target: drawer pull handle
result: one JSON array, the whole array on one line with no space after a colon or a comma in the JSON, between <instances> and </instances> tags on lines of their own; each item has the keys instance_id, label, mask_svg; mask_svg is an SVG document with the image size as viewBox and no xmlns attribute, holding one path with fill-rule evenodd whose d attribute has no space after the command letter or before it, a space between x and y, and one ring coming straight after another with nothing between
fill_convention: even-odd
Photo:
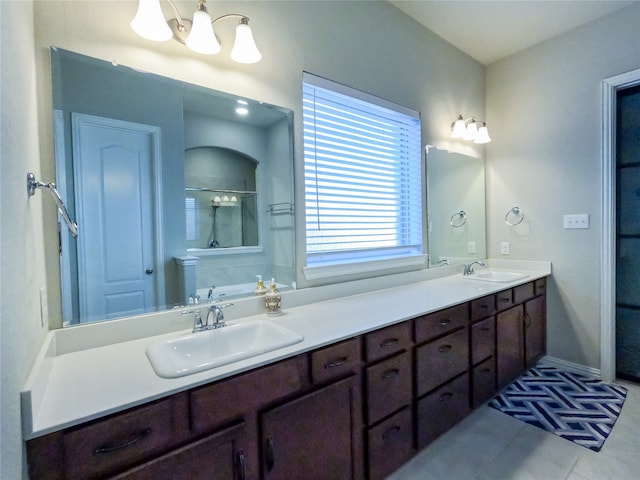
<instances>
[{"instance_id":1,"label":"drawer pull handle","mask_svg":"<svg viewBox=\"0 0 640 480\"><path fill-rule=\"evenodd\" d=\"M488 327L481 327L480 331L481 330L483 332L488 332L492 330Z\"/></svg>"},{"instance_id":2,"label":"drawer pull handle","mask_svg":"<svg viewBox=\"0 0 640 480\"><path fill-rule=\"evenodd\" d=\"M490 374L492 373L492 369L490 368L483 368L482 371L483 374Z\"/></svg>"},{"instance_id":3,"label":"drawer pull handle","mask_svg":"<svg viewBox=\"0 0 640 480\"><path fill-rule=\"evenodd\" d=\"M440 320L440 325L444 327L445 326L449 325L451 323L451 319L449 318L445 318Z\"/></svg>"},{"instance_id":4,"label":"drawer pull handle","mask_svg":"<svg viewBox=\"0 0 640 480\"><path fill-rule=\"evenodd\" d=\"M395 425L397 426L394 426L390 427L383 432L382 436L383 440L388 440L391 436L395 435L400 432L401 428L402 427Z\"/></svg>"},{"instance_id":5,"label":"drawer pull handle","mask_svg":"<svg viewBox=\"0 0 640 480\"><path fill-rule=\"evenodd\" d=\"M504 298L500 298L499 300L504 303L511 303L511 299L507 297L502 297Z\"/></svg>"},{"instance_id":6,"label":"drawer pull handle","mask_svg":"<svg viewBox=\"0 0 640 480\"><path fill-rule=\"evenodd\" d=\"M338 367L347 363L348 358L346 357L341 357L336 359L335 359L325 364L325 369L333 368Z\"/></svg>"},{"instance_id":7,"label":"drawer pull handle","mask_svg":"<svg viewBox=\"0 0 640 480\"><path fill-rule=\"evenodd\" d=\"M94 455L105 454L124 449L129 447L142 440L150 434L152 430L150 429L146 429L135 435L135 436L121 444L113 446L99 447L94 450Z\"/></svg>"},{"instance_id":8,"label":"drawer pull handle","mask_svg":"<svg viewBox=\"0 0 640 480\"><path fill-rule=\"evenodd\" d=\"M269 436L266 440L266 460L267 472L273 470L275 463L275 456L273 443L273 439Z\"/></svg>"},{"instance_id":9,"label":"drawer pull handle","mask_svg":"<svg viewBox=\"0 0 640 480\"><path fill-rule=\"evenodd\" d=\"M389 339L385 339L380 345L381 348L389 348L394 346L398 344L399 343L399 339L395 338L387 338Z\"/></svg>"},{"instance_id":10,"label":"drawer pull handle","mask_svg":"<svg viewBox=\"0 0 640 480\"><path fill-rule=\"evenodd\" d=\"M389 379L394 377L398 375L399 373L399 369L391 369L384 372L381 377L383 379Z\"/></svg>"},{"instance_id":11,"label":"drawer pull handle","mask_svg":"<svg viewBox=\"0 0 640 480\"><path fill-rule=\"evenodd\" d=\"M439 401L446 401L451 399L452 397L453 399L454 394L450 392L446 392L446 393L441 394L439 398Z\"/></svg>"},{"instance_id":12,"label":"drawer pull handle","mask_svg":"<svg viewBox=\"0 0 640 480\"><path fill-rule=\"evenodd\" d=\"M240 450L237 455L238 471L238 476L239 480L245 480L246 478L246 469L245 456L244 451Z\"/></svg>"},{"instance_id":13,"label":"drawer pull handle","mask_svg":"<svg viewBox=\"0 0 640 480\"><path fill-rule=\"evenodd\" d=\"M440 353L444 353L448 352L452 350L452 346L450 345L443 345L438 348L438 352Z\"/></svg>"}]
</instances>

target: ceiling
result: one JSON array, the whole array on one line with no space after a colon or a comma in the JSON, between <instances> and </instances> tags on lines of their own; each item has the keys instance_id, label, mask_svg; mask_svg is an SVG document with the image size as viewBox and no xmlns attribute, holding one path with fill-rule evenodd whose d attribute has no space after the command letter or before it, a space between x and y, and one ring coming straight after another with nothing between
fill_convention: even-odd
<instances>
[{"instance_id":1,"label":"ceiling","mask_svg":"<svg viewBox=\"0 0 640 480\"><path fill-rule=\"evenodd\" d=\"M481 63L486 65L607 15L617 10L639 2L635 1L609 0L514 0L507 1L483 0L441 0L437 1L425 0L388 0L394 5L443 38Z\"/></svg>"}]
</instances>

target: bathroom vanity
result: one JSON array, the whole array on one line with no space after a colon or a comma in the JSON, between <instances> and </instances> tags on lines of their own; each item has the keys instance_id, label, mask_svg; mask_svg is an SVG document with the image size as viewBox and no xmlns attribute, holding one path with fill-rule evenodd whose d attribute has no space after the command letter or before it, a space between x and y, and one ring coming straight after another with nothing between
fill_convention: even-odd
<instances>
[{"instance_id":1,"label":"bathroom vanity","mask_svg":"<svg viewBox=\"0 0 640 480\"><path fill-rule=\"evenodd\" d=\"M136 375L149 375L147 398L137 398L131 393L129 402L90 413L77 412L76 417L35 427L26 433L30 479L91 479L95 478L152 479L383 479L492 396L545 354L547 271L529 271L524 279L508 283L475 282L458 275L292 308L278 321L304 334L306 340L296 345L234 365L175 379L158 379L143 355L152 338L98 348L100 355L119 354L129 366L130 379L119 379L96 357L95 376L105 369L103 393L136 381Z\"/></svg>"}]
</instances>

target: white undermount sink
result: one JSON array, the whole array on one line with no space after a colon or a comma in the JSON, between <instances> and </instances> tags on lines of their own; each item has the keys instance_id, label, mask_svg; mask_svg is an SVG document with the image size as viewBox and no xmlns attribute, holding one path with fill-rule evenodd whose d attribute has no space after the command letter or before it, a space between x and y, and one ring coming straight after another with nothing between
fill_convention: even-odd
<instances>
[{"instance_id":1,"label":"white undermount sink","mask_svg":"<svg viewBox=\"0 0 640 480\"><path fill-rule=\"evenodd\" d=\"M146 350L147 357L157 375L164 378L174 378L188 375L235 362L292 345L300 342L305 338L298 333L265 319L228 325L221 328L184 335L152 344Z\"/></svg>"},{"instance_id":2,"label":"white undermount sink","mask_svg":"<svg viewBox=\"0 0 640 480\"><path fill-rule=\"evenodd\" d=\"M506 283L523 279L528 277L530 275L522 273L498 270L486 270L484 271L479 271L470 275L464 276L465 279L482 281L500 283Z\"/></svg>"}]
</instances>

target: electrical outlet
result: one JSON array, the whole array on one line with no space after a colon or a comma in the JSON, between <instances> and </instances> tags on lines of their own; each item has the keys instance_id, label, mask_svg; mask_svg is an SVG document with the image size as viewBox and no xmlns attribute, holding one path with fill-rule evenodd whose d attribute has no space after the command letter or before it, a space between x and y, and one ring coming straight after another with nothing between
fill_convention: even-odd
<instances>
[{"instance_id":1,"label":"electrical outlet","mask_svg":"<svg viewBox=\"0 0 640 480\"><path fill-rule=\"evenodd\" d=\"M563 218L563 229L589 229L589 214L566 214Z\"/></svg>"},{"instance_id":2,"label":"electrical outlet","mask_svg":"<svg viewBox=\"0 0 640 480\"><path fill-rule=\"evenodd\" d=\"M44 327L48 324L48 304L47 291L45 286L40 287L40 304L41 322L41 326Z\"/></svg>"},{"instance_id":3,"label":"electrical outlet","mask_svg":"<svg viewBox=\"0 0 640 480\"><path fill-rule=\"evenodd\" d=\"M468 248L467 253L470 254L475 254L476 252L476 243L474 242L468 242Z\"/></svg>"},{"instance_id":4,"label":"electrical outlet","mask_svg":"<svg viewBox=\"0 0 640 480\"><path fill-rule=\"evenodd\" d=\"M510 253L510 246L509 242L501 242L500 249L502 255L509 255Z\"/></svg>"}]
</instances>

